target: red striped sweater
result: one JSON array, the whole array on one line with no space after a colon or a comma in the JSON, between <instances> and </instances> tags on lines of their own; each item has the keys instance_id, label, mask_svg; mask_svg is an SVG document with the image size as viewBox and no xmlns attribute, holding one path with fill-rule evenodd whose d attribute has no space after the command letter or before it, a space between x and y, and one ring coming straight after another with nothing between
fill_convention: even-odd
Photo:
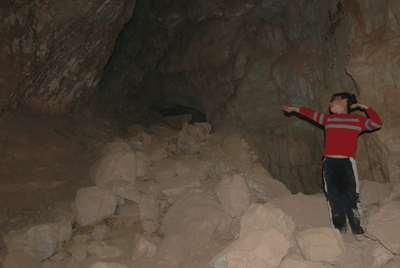
<instances>
[{"instance_id":1,"label":"red striped sweater","mask_svg":"<svg viewBox=\"0 0 400 268\"><path fill-rule=\"evenodd\" d=\"M358 137L362 131L378 129L381 127L382 123L376 112L371 108L366 109L366 112L369 118L363 116L350 114L336 114L330 115L319 113L307 108L300 108L299 113L311 119L324 126L325 126L325 144L324 155L342 155L356 158L357 143Z\"/></svg>"}]
</instances>

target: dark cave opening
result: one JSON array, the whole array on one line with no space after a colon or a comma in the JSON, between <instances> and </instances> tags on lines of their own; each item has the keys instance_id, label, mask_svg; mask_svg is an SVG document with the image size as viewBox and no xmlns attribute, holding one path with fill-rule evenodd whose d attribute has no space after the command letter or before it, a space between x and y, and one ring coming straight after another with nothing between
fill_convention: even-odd
<instances>
[{"instance_id":1,"label":"dark cave opening","mask_svg":"<svg viewBox=\"0 0 400 268\"><path fill-rule=\"evenodd\" d=\"M191 114L192 116L192 120L188 123L193 124L197 122L207 122L206 115L198 110L193 108L183 106L179 105L174 106L174 107L158 111L163 117L182 115L187 114Z\"/></svg>"}]
</instances>

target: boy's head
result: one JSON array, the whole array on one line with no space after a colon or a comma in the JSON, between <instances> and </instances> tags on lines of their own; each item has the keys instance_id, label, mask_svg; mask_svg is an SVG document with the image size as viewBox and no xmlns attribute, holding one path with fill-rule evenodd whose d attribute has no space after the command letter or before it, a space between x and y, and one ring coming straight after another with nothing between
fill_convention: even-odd
<instances>
[{"instance_id":1,"label":"boy's head","mask_svg":"<svg viewBox=\"0 0 400 268\"><path fill-rule=\"evenodd\" d=\"M336 99L339 97L343 100L347 100L347 104L346 109L347 107L347 113L350 113L351 109L350 106L357 103L357 99L355 95L353 94L351 94L344 92L340 93L337 93L333 94L331 99L331 103Z\"/></svg>"}]
</instances>

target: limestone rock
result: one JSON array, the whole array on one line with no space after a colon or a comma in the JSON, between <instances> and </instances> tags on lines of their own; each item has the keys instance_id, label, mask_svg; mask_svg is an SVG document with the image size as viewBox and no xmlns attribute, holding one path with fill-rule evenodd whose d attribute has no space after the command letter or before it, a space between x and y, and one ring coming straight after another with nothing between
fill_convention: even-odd
<instances>
[{"instance_id":1,"label":"limestone rock","mask_svg":"<svg viewBox=\"0 0 400 268\"><path fill-rule=\"evenodd\" d=\"M344 244L343 239L340 233L337 229L327 228L318 228L314 229L309 229L302 232L296 237L299 247L302 253L306 259L312 262L325 262L333 264L336 264L340 262L341 258L343 258L346 248Z\"/></svg>"},{"instance_id":2,"label":"limestone rock","mask_svg":"<svg viewBox=\"0 0 400 268\"><path fill-rule=\"evenodd\" d=\"M124 180L134 184L136 176L136 167L135 154L126 143L119 142L117 143L112 143L108 149L108 152L99 159L96 162L91 169L90 174L95 184L100 187L107 188L110 181L117 180Z\"/></svg>"},{"instance_id":3,"label":"limestone rock","mask_svg":"<svg viewBox=\"0 0 400 268\"><path fill-rule=\"evenodd\" d=\"M212 259L210 263L210 267L217 268L222 268L241 267L245 268L264 267L277 267L287 253L290 247L290 243L284 235L274 228L271 228L260 231L251 232L235 241Z\"/></svg>"},{"instance_id":4,"label":"limestone rock","mask_svg":"<svg viewBox=\"0 0 400 268\"><path fill-rule=\"evenodd\" d=\"M167 181L172 178L177 176L176 167L177 161L173 159L167 158L159 161L154 164L153 164L152 168L151 168L154 174L156 181L159 182Z\"/></svg>"},{"instance_id":5,"label":"limestone rock","mask_svg":"<svg viewBox=\"0 0 400 268\"><path fill-rule=\"evenodd\" d=\"M369 247L365 248L362 253L363 255L363 267L379 268L383 267L387 264L392 260L394 256L393 255L389 250L380 244L374 244Z\"/></svg>"},{"instance_id":6,"label":"limestone rock","mask_svg":"<svg viewBox=\"0 0 400 268\"><path fill-rule=\"evenodd\" d=\"M284 184L276 180L271 177L263 177L265 176L254 174L256 175L247 175L246 180L251 193L255 195L256 197L268 202L273 198L285 195L291 194Z\"/></svg>"},{"instance_id":7,"label":"limestone rock","mask_svg":"<svg viewBox=\"0 0 400 268\"><path fill-rule=\"evenodd\" d=\"M116 197L112 193L109 189L105 189L95 186L90 187L82 188L77 191L75 201L76 212L75 216L76 220L81 226L85 226L105 218L113 215L118 201Z\"/></svg>"},{"instance_id":8,"label":"limestone rock","mask_svg":"<svg viewBox=\"0 0 400 268\"><path fill-rule=\"evenodd\" d=\"M331 226L331 222L327 205L326 197L322 194L318 195L306 195L299 193L295 195L286 195L274 198L269 203L279 208L287 215L302 229L325 227Z\"/></svg>"},{"instance_id":9,"label":"limestone rock","mask_svg":"<svg viewBox=\"0 0 400 268\"><path fill-rule=\"evenodd\" d=\"M392 253L396 254L400 254L400 233L394 230L399 230L400 226L400 201L391 201L379 209L377 213L370 217L368 223L367 227L367 231L378 239L382 245L389 249Z\"/></svg>"},{"instance_id":10,"label":"limestone rock","mask_svg":"<svg viewBox=\"0 0 400 268\"><path fill-rule=\"evenodd\" d=\"M362 181L362 186L360 190L360 201L362 205L367 206L374 204L379 203L385 199L386 197L390 195L391 190L389 186L388 185L373 181Z\"/></svg>"},{"instance_id":11,"label":"limestone rock","mask_svg":"<svg viewBox=\"0 0 400 268\"><path fill-rule=\"evenodd\" d=\"M97 241L93 241L88 245L87 249L89 253L97 256L101 259L109 259L114 258L120 256L124 253L124 251L118 247L112 246L107 245L106 243Z\"/></svg>"},{"instance_id":12,"label":"limestone rock","mask_svg":"<svg viewBox=\"0 0 400 268\"><path fill-rule=\"evenodd\" d=\"M129 268L126 265L118 264L119 263L107 262L96 262L96 263L89 267L92 268Z\"/></svg>"},{"instance_id":13,"label":"limestone rock","mask_svg":"<svg viewBox=\"0 0 400 268\"><path fill-rule=\"evenodd\" d=\"M287 259L285 258L281 263L279 266L279 268L323 268L327 267L325 266L321 263L317 262L313 262L306 260L297 260Z\"/></svg>"},{"instance_id":14,"label":"limestone rock","mask_svg":"<svg viewBox=\"0 0 400 268\"><path fill-rule=\"evenodd\" d=\"M105 225L96 225L94 229L91 234L91 237L96 240L103 240L108 237L108 236L110 233L110 228Z\"/></svg>"},{"instance_id":15,"label":"limestone rock","mask_svg":"<svg viewBox=\"0 0 400 268\"><path fill-rule=\"evenodd\" d=\"M150 233L154 232L158 228L159 224L158 225L159 213L158 206L155 200L152 196L146 195L142 195L140 200L139 207L140 218L142 227L146 233Z\"/></svg>"},{"instance_id":16,"label":"limestone rock","mask_svg":"<svg viewBox=\"0 0 400 268\"><path fill-rule=\"evenodd\" d=\"M285 236L288 241L290 241L294 232L296 228L296 225L291 218L284 213L281 209L275 207L274 205L268 203L264 205L258 204L252 204L242 217L240 222L241 228L239 237L245 237L249 233L263 230L271 228L275 228Z\"/></svg>"},{"instance_id":17,"label":"limestone rock","mask_svg":"<svg viewBox=\"0 0 400 268\"><path fill-rule=\"evenodd\" d=\"M35 262L40 262L51 256L64 246L70 239L72 235L72 229L71 222L59 222L55 223L49 223L38 225L31 227L26 227L15 231L11 231L3 240L7 248L8 252L18 251L22 251Z\"/></svg>"},{"instance_id":18,"label":"limestone rock","mask_svg":"<svg viewBox=\"0 0 400 268\"><path fill-rule=\"evenodd\" d=\"M232 174L228 174L223 177L221 181L216 188L215 191L219 201L225 208L228 214L233 218L241 215L247 210L250 205L250 196L247 184L242 174L236 174L233 171Z\"/></svg>"},{"instance_id":19,"label":"limestone rock","mask_svg":"<svg viewBox=\"0 0 400 268\"><path fill-rule=\"evenodd\" d=\"M158 251L157 247L154 244L142 237L140 237L138 242L137 242L133 251L133 254L132 259L143 258L153 257Z\"/></svg>"},{"instance_id":20,"label":"limestone rock","mask_svg":"<svg viewBox=\"0 0 400 268\"><path fill-rule=\"evenodd\" d=\"M88 246L83 244L77 243L68 248L68 252L71 253L71 261L76 264L79 264L86 259L87 255L87 250Z\"/></svg>"},{"instance_id":21,"label":"limestone rock","mask_svg":"<svg viewBox=\"0 0 400 268\"><path fill-rule=\"evenodd\" d=\"M187 245L188 252L191 254L197 253L203 251L213 237L217 239L228 236L230 237L229 230L231 219L225 211L224 207L216 201L208 199L196 194L183 194L168 211L162 223L160 230L166 236L177 234L182 234Z\"/></svg>"},{"instance_id":22,"label":"limestone rock","mask_svg":"<svg viewBox=\"0 0 400 268\"><path fill-rule=\"evenodd\" d=\"M8 254L7 255L2 263L2 267L5 268L22 268L20 267L29 268L38 268L40 267L38 263L36 263L29 258L24 252L20 251L16 250L18 251L13 251Z\"/></svg>"},{"instance_id":23,"label":"limestone rock","mask_svg":"<svg viewBox=\"0 0 400 268\"><path fill-rule=\"evenodd\" d=\"M177 266L184 261L188 254L187 246L183 235L175 234L165 237L161 243L159 249L159 253L158 257L162 259L159 262L160 264L164 264Z\"/></svg>"},{"instance_id":24,"label":"limestone rock","mask_svg":"<svg viewBox=\"0 0 400 268\"><path fill-rule=\"evenodd\" d=\"M140 201L140 193L138 189L130 182L123 180L118 179L110 182L109 181L108 187L112 192L113 194L117 196L128 200L133 201L138 204Z\"/></svg>"}]
</instances>

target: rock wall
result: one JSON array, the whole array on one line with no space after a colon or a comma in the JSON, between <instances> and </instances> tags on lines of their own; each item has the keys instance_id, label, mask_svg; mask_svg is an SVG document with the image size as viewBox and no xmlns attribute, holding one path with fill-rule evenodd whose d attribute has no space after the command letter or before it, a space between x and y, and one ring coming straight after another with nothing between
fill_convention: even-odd
<instances>
[{"instance_id":1,"label":"rock wall","mask_svg":"<svg viewBox=\"0 0 400 268\"><path fill-rule=\"evenodd\" d=\"M104 68L110 57L119 32L132 15L136 0L116 0L110 1L100 0L67 1L57 2L46 0L37 1L6 1L2 6L0 21L1 42L0 49L0 79L1 83L0 100L0 112L9 109L18 110L25 106L53 113L69 113L76 107L84 105L93 95L97 85L102 77Z\"/></svg>"},{"instance_id":2,"label":"rock wall","mask_svg":"<svg viewBox=\"0 0 400 268\"><path fill-rule=\"evenodd\" d=\"M303 106L327 113L331 94L340 91L355 93L361 102L371 106L381 115L384 124L382 130L360 136L357 160L361 178L385 182L397 180L400 169L399 124L396 119L399 114L396 104L400 97L397 86L398 56L398 30L400 18L400 7L395 0L366 1L356 0L240 0L232 1L200 0L184 1L172 0L164 1L92 0L80 1L71 0L56 4L47 0L25 5L14 1L1 18L4 46L0 49L2 84L0 109L17 109L26 106L35 107L52 112L65 113L91 103L99 111L112 113L120 118L130 117L149 108L158 111L179 105L195 109L205 114L215 129L227 124L245 129L250 135L252 143L265 167L278 179L284 182L292 192L312 193L322 191L321 170L321 157L324 140L322 129L295 116L285 117L281 110L281 104Z\"/></svg>"}]
</instances>

